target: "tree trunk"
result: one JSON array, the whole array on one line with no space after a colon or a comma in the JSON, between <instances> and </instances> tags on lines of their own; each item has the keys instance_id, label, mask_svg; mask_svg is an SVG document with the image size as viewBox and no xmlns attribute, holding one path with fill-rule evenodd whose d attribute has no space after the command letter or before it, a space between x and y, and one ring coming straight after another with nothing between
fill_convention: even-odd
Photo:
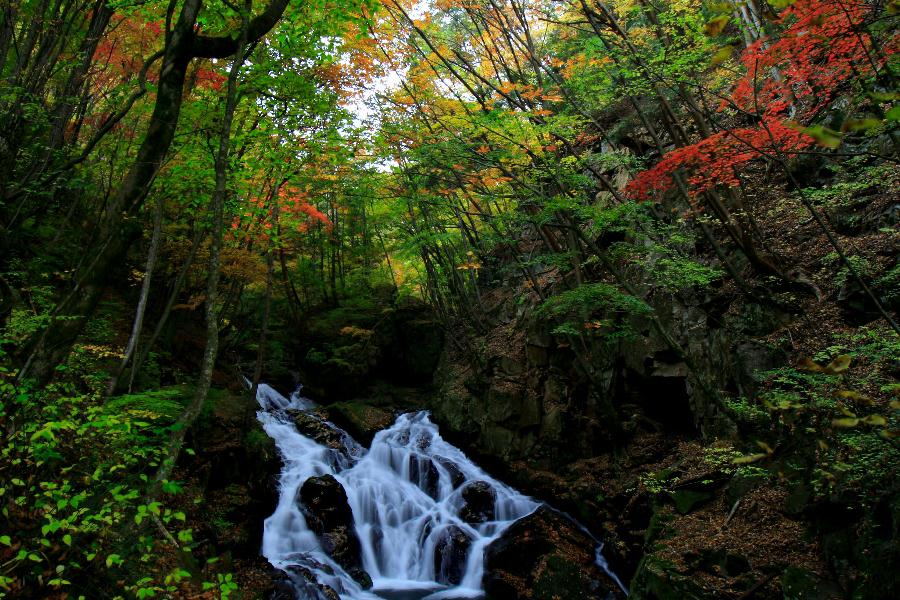
<instances>
[{"instance_id":1,"label":"tree trunk","mask_svg":"<svg viewBox=\"0 0 900 600\"><path fill-rule=\"evenodd\" d=\"M135 352L141 332L152 280L153 271L156 263L162 224L163 206L163 200L159 199L154 214L154 225L147 260L144 277L130 337L124 351L124 356L110 379L107 389L107 395L113 395L117 388L122 374Z\"/></svg>"},{"instance_id":2,"label":"tree trunk","mask_svg":"<svg viewBox=\"0 0 900 600\"><path fill-rule=\"evenodd\" d=\"M211 38L197 34L195 27L202 0L185 0L172 31L167 33L155 104L145 137L138 150L136 158L117 193L109 204L100 229L97 246L89 251L92 258L77 273L74 287L53 312L50 324L29 342L18 380L34 379L40 386L48 382L57 366L65 359L90 316L94 311L107 282L141 232L136 216L171 145L179 119L187 70L192 58L225 58L245 49L247 41L260 39L278 22L290 0L272 0L265 10L244 26L239 41L230 35Z\"/></svg>"},{"instance_id":3,"label":"tree trunk","mask_svg":"<svg viewBox=\"0 0 900 600\"><path fill-rule=\"evenodd\" d=\"M216 306L220 269L220 260L224 228L224 208L227 192L227 181L231 132L237 101L237 81L244 57L247 40L248 18L252 0L245 0L240 39L228 77L224 112L215 164L215 186L211 206L212 219L211 228L212 233L208 269L205 315L207 339L199 378L194 396L182 414L169 442L167 455L157 474L157 483L167 479L178 458L187 431L196 419L204 404L210 387L219 347L219 326Z\"/></svg>"},{"instance_id":4,"label":"tree trunk","mask_svg":"<svg viewBox=\"0 0 900 600\"><path fill-rule=\"evenodd\" d=\"M153 332L145 344L139 349L135 358L132 362L129 377L128 392L132 392L135 376L139 373L143 363L153 348L166 323L183 285L185 279L192 265L201 244L205 236L198 230L192 242L191 250L176 278L166 304L160 317L157 322Z\"/></svg>"}]
</instances>

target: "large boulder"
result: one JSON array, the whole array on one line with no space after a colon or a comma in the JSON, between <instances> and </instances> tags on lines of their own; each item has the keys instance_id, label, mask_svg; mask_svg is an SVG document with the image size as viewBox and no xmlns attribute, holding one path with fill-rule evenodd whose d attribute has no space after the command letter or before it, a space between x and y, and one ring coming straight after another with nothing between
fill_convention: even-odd
<instances>
[{"instance_id":1,"label":"large boulder","mask_svg":"<svg viewBox=\"0 0 900 600\"><path fill-rule=\"evenodd\" d=\"M479 480L468 484L462 489L461 494L464 503L460 511L460 517L466 522L472 524L480 524L489 521L495 520L495 514L496 492L488 482Z\"/></svg>"},{"instance_id":2,"label":"large boulder","mask_svg":"<svg viewBox=\"0 0 900 600\"><path fill-rule=\"evenodd\" d=\"M450 525L440 532L440 537L435 547L434 557L435 579L440 583L452 585L459 585L465 573L468 554L471 546L472 539L464 530L455 525Z\"/></svg>"},{"instance_id":3,"label":"large boulder","mask_svg":"<svg viewBox=\"0 0 900 600\"><path fill-rule=\"evenodd\" d=\"M576 523L564 515L543 505L533 513L513 524L485 549L485 574L483 579L484 589L489 597L507 600L552 600L559 597L568 600L588 600L625 598L624 594L610 576L596 564L596 542Z\"/></svg>"},{"instance_id":4,"label":"large boulder","mask_svg":"<svg viewBox=\"0 0 900 600\"><path fill-rule=\"evenodd\" d=\"M372 587L371 577L362 569L360 542L356 534L353 515L343 486L330 474L307 479L298 491L297 503L310 528L319 537L323 550L340 565L359 583L365 588Z\"/></svg>"}]
</instances>

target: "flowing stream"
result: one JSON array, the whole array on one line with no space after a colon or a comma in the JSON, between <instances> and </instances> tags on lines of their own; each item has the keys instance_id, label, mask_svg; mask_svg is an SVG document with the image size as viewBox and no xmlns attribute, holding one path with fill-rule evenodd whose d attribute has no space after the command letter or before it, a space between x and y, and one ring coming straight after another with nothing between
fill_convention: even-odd
<instances>
[{"instance_id":1,"label":"flowing stream","mask_svg":"<svg viewBox=\"0 0 900 600\"><path fill-rule=\"evenodd\" d=\"M280 498L275 512L265 521L262 554L275 566L289 574L299 598L326 598L320 590L297 572L312 573L319 582L336 590L343 600L473 598L482 596L483 550L512 523L537 509L538 503L485 474L458 449L443 440L426 412L402 414L391 427L377 433L368 451L334 425L324 422L341 439L341 448L327 447L297 432L292 416L293 411L308 411L315 405L297 391L287 399L265 383L259 385L257 397L260 407L258 418L267 433L275 440L285 462L280 479ZM361 547L362 567L372 578L373 588L365 590L323 550L320 540L309 528L297 501L298 489L308 478L331 474L345 489ZM486 482L494 492L494 505L491 518L480 523L467 522L460 515L466 504L461 492L472 482Z\"/></svg>"}]
</instances>

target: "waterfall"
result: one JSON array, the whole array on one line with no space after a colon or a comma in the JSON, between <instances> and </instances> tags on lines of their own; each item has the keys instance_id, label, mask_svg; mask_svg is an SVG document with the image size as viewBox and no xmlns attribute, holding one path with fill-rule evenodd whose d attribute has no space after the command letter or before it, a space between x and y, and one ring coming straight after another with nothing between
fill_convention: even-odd
<instances>
[{"instance_id":1,"label":"waterfall","mask_svg":"<svg viewBox=\"0 0 900 600\"><path fill-rule=\"evenodd\" d=\"M376 434L368 451L341 430L326 421L322 423L339 436L340 444L323 445L298 432L294 424L295 411L308 411L316 406L297 391L288 400L265 383L259 385L257 399L261 407L257 417L284 457L284 466L280 479L280 499L274 513L265 521L262 554L276 567L289 573L305 573L306 577L294 577L299 597L326 598L316 586L308 583L309 575L338 592L343 600L473 598L482 596L483 552L510 524L534 511L540 504L487 475L457 448L444 441L426 411L400 415L392 426ZM347 571L323 550L320 540L310 528L297 500L298 490L308 478L331 474L344 488L352 514L362 557L361 565L374 582L371 590L364 590ZM474 519L463 493L474 486L494 504Z\"/></svg>"}]
</instances>

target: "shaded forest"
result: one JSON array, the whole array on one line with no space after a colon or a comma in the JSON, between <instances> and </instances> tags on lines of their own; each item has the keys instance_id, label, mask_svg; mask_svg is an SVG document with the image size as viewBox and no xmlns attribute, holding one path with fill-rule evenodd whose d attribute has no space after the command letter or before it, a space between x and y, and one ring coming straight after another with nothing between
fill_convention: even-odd
<instances>
[{"instance_id":1,"label":"shaded forest","mask_svg":"<svg viewBox=\"0 0 900 600\"><path fill-rule=\"evenodd\" d=\"M304 389L353 435L372 436L399 410L429 408L448 439L519 488L570 513L607 544L609 562L637 598L893 598L900 594L900 491L896 467L900 458L900 266L897 259L900 188L899 4L894 0L242 0L5 0L0 10L0 420L4 435L0 473L0 598L271 598L272 573L258 551L263 519L271 512L279 457L253 418L259 383ZM600 598L564 585L518 582L496 598Z\"/></svg>"}]
</instances>

